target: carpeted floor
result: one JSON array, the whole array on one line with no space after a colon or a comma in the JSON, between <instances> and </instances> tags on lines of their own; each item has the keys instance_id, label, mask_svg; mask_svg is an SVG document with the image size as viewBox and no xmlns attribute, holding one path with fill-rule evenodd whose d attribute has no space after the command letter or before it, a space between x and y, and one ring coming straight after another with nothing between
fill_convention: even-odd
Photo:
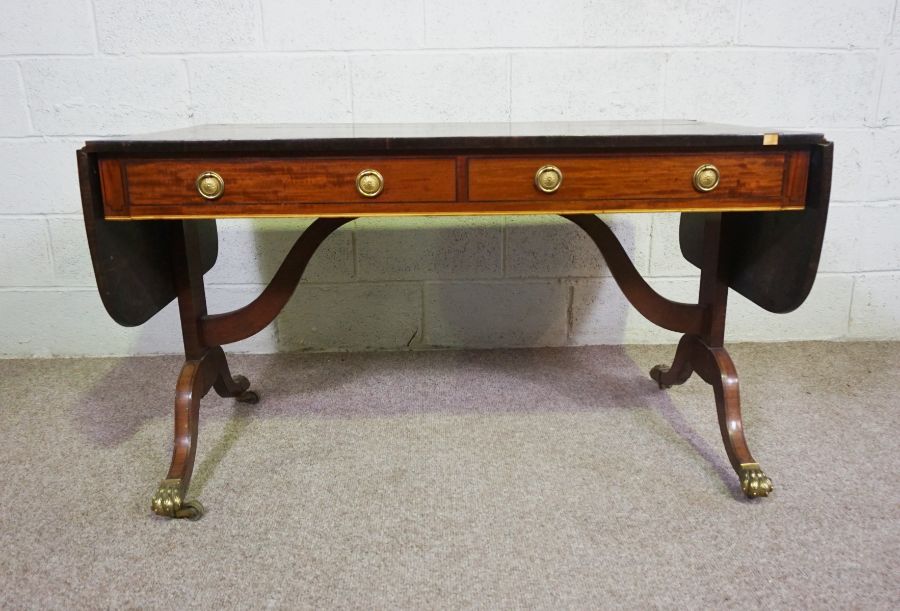
<instances>
[{"instance_id":1,"label":"carpeted floor","mask_svg":"<svg viewBox=\"0 0 900 611\"><path fill-rule=\"evenodd\" d=\"M160 520L149 513L149 500L169 461L172 389L180 364L179 357L0 361L0 580L1 608L291 608L630 607L897 608L900 604L900 372L900 343L801 343L731 346L743 382L744 414L751 448L777 488L769 499L744 500L721 446L711 389L696 378L666 393L657 390L646 370L671 358L675 347L603 347L503 351L235 356L231 368L249 376L263 400L253 407L209 395L203 402L200 446L192 491L208 508L201 522Z\"/></svg>"}]
</instances>

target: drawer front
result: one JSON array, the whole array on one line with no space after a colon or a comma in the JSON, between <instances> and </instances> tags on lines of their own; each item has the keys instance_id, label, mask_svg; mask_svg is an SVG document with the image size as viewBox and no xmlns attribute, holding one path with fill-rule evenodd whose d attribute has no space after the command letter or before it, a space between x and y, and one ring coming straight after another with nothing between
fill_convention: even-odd
<instances>
[{"instance_id":1,"label":"drawer front","mask_svg":"<svg viewBox=\"0 0 900 611\"><path fill-rule=\"evenodd\" d=\"M124 184L128 203L132 210L144 207L216 207L266 205L288 205L297 203L422 202L447 202L456 200L456 161L452 158L413 159L409 158L304 158L290 159L129 160L123 163ZM381 177L384 187L373 197L364 196L358 189L357 178L363 170L375 170ZM197 178L206 173L214 173L221 181L222 193L214 197L205 197L198 191Z\"/></svg>"},{"instance_id":2,"label":"drawer front","mask_svg":"<svg viewBox=\"0 0 900 611\"><path fill-rule=\"evenodd\" d=\"M469 178L468 189L470 199L474 201L545 201L554 199L564 201L638 199L693 200L754 199L784 199L788 154L777 153L644 154L636 155L548 156L471 158L468 165ZM550 164L561 170L562 180L554 192L542 192L536 184L536 172ZM719 175L718 183L712 190L704 192L694 186L694 175L698 168L708 164L714 165Z\"/></svg>"}]
</instances>

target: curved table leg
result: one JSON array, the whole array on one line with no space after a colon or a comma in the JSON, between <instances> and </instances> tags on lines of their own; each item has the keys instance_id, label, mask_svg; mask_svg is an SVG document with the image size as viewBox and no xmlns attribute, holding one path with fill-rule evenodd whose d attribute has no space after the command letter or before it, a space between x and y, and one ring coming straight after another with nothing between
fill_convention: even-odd
<instances>
[{"instance_id":1,"label":"curved table leg","mask_svg":"<svg viewBox=\"0 0 900 611\"><path fill-rule=\"evenodd\" d=\"M672 386L682 384L688 380L694 371L691 361L691 353L693 340L697 339L696 336L688 335L684 335L679 343L671 366L660 364L653 367L650 372L650 377L658 383L660 389L670 388Z\"/></svg>"},{"instance_id":2,"label":"curved table leg","mask_svg":"<svg viewBox=\"0 0 900 611\"><path fill-rule=\"evenodd\" d=\"M591 214L561 215L580 227L594 243L606 262L611 274L626 298L638 312L653 323L666 329L684 333L699 333L703 329L705 308L700 304L694 304L671 301L655 291L640 274L624 248L610 228L598 216Z\"/></svg>"},{"instance_id":3,"label":"curved table leg","mask_svg":"<svg viewBox=\"0 0 900 611\"><path fill-rule=\"evenodd\" d=\"M210 355L216 362L218 374L213 385L217 394L222 397L233 397L239 402L251 404L256 404L259 400L259 396L255 391L249 390L250 382L245 376L239 375L232 376L224 352L221 347L217 346L210 349Z\"/></svg>"},{"instance_id":4,"label":"curved table leg","mask_svg":"<svg viewBox=\"0 0 900 611\"><path fill-rule=\"evenodd\" d=\"M771 479L766 476L752 456L745 438L740 405L739 380L733 361L724 347L710 347L698 339L694 351L696 357L694 365L698 373L705 381L713 386L716 401L720 430L727 454L732 465L739 477L743 492L750 498L767 496L774 489Z\"/></svg>"},{"instance_id":5,"label":"curved table leg","mask_svg":"<svg viewBox=\"0 0 900 611\"><path fill-rule=\"evenodd\" d=\"M294 292L309 262L319 247L332 233L354 218L319 218L312 223L298 238L269 283L258 297L245 306L231 312L209 315L205 311L198 313L200 337L205 346L219 346L251 337L271 323L284 307Z\"/></svg>"},{"instance_id":6,"label":"curved table leg","mask_svg":"<svg viewBox=\"0 0 900 611\"><path fill-rule=\"evenodd\" d=\"M173 263L186 358L176 386L173 454L168 473L153 497L151 506L154 513L164 517L198 519L203 515L203 506L197 501L187 501L186 497L192 474L198 436L200 400L213 388L222 397L233 397L242 402L258 403L258 395L249 389L249 382L244 376L232 376L225 354L220 345L207 342L202 337L200 323L207 310L203 278L199 230L196 223L186 221L172 225Z\"/></svg>"},{"instance_id":7,"label":"curved table leg","mask_svg":"<svg viewBox=\"0 0 900 611\"><path fill-rule=\"evenodd\" d=\"M742 491L750 498L767 496L774 489L771 479L767 477L751 454L745 437L741 411L738 374L730 356L725 348L710 346L697 336L685 335L680 342L672 368L668 369L663 366L654 367L650 374L662 387L675 383L682 383L689 377L692 371L696 371L702 379L713 387L716 403L720 430L727 455L732 466L740 479Z\"/></svg>"},{"instance_id":8,"label":"curved table leg","mask_svg":"<svg viewBox=\"0 0 900 611\"><path fill-rule=\"evenodd\" d=\"M248 390L249 383L244 376L231 376L222 348L216 347L207 351L198 359L187 360L183 366L176 385L174 435L172 458L166 478L160 482L157 492L153 496L151 506L154 513L163 517L197 519L203 516L204 509L198 500L185 500L192 474L198 439L200 400L214 387L221 396L231 396L242 402L255 403L258 399L256 393Z\"/></svg>"},{"instance_id":9,"label":"curved table leg","mask_svg":"<svg viewBox=\"0 0 900 611\"><path fill-rule=\"evenodd\" d=\"M662 388L685 382L695 370L704 381L713 386L721 435L730 463L738 475L743 492L749 497L765 497L773 490L772 483L751 455L744 434L741 412L738 375L732 360L724 346L725 316L728 293L728 281L730 270L730 243L723 229L722 215L713 215L706 220L703 241L703 259L701 269L699 304L705 308L700 333L683 335L671 368L659 366L653 368L649 374Z\"/></svg>"},{"instance_id":10,"label":"curved table leg","mask_svg":"<svg viewBox=\"0 0 900 611\"><path fill-rule=\"evenodd\" d=\"M160 482L159 487L152 500L152 510L157 514L164 517L198 519L202 516L203 508L199 502L185 500L192 473L197 444L200 400L208 392L217 373L213 361L206 352L200 359L186 361L180 373L176 387L173 453L168 473L165 479Z\"/></svg>"}]
</instances>

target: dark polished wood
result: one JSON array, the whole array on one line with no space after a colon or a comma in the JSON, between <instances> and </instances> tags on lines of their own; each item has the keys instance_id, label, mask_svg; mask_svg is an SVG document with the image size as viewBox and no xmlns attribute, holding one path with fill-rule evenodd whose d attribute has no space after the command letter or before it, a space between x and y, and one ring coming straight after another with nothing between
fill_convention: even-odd
<instances>
[{"instance_id":1,"label":"dark polished wood","mask_svg":"<svg viewBox=\"0 0 900 611\"><path fill-rule=\"evenodd\" d=\"M222 153L244 155L253 154L276 155L294 153L303 155L382 154L434 154L466 150L496 154L500 151L541 152L593 151L643 149L760 149L767 134L777 134L779 147L802 148L825 141L821 133L754 129L750 127L684 120L487 123L334 124L202 125L136 136L132 135L87 142L84 149L90 153L129 156L203 156Z\"/></svg>"},{"instance_id":2,"label":"dark polished wood","mask_svg":"<svg viewBox=\"0 0 900 611\"><path fill-rule=\"evenodd\" d=\"M125 326L137 326L143 324L177 297L172 259L172 221L158 221L135 223L111 222L104 217L104 201L101 189L97 158L81 149L77 156L86 233L96 282L101 299L109 315L119 324ZM217 258L218 240L215 220L195 220L191 222L199 235L199 255L203 273L212 268Z\"/></svg>"},{"instance_id":3,"label":"dark polished wood","mask_svg":"<svg viewBox=\"0 0 900 611\"><path fill-rule=\"evenodd\" d=\"M354 217L371 215L544 213L563 214L633 211L766 211L803 208L810 145L824 141L820 134L777 133L778 145L765 145L765 131L685 121L653 122L425 125L204 126L136 138L88 142L84 150L99 158L106 219L161 219L284 216ZM355 192L356 173L371 167L385 176L384 192L371 200ZM534 171L546 164L559 165L566 177L556 193L543 193L534 188ZM214 201L203 198L193 185L197 175L210 170L224 177L225 193ZM692 187L692 174L697 167L710 162L722 171L717 189L703 194Z\"/></svg>"},{"instance_id":4,"label":"dark polished wood","mask_svg":"<svg viewBox=\"0 0 900 611\"><path fill-rule=\"evenodd\" d=\"M803 209L809 153L805 151L725 152L712 150L692 153L669 152L556 154L547 152L539 156L481 157L473 154L419 159L407 157L227 157L146 159L99 158L106 219L162 219L309 215L339 217L375 215L529 213L592 213L622 211L725 211ZM718 186L711 192L699 192L692 184L693 171L705 164L713 164L722 173ZM537 169L549 164L559 167L565 177L556 192L542 192L534 186ZM369 168L384 176L384 189L375 197L366 197L357 190L356 175ZM199 175L212 170L224 180L224 193L212 200L199 193L195 181Z\"/></svg>"},{"instance_id":5,"label":"dark polished wood","mask_svg":"<svg viewBox=\"0 0 900 611\"><path fill-rule=\"evenodd\" d=\"M201 321L207 310L203 276L201 235L196 222L184 221L169 224L172 248L172 260L186 359L176 384L173 452L167 477L160 483L151 505L154 512L165 517L186 517L194 520L202 516L203 508L200 503L186 498L192 474L199 433L199 413L201 400L213 387L221 396L234 397L241 402L256 403L259 397L249 389L249 381L242 376L232 377L222 347L205 343L201 333Z\"/></svg>"},{"instance_id":6,"label":"dark polished wood","mask_svg":"<svg viewBox=\"0 0 900 611\"><path fill-rule=\"evenodd\" d=\"M557 155L473 158L469 160L469 200L474 201L541 201L554 198L576 201L584 200L597 201L625 199L665 200L670 205L674 203L704 206L712 194L717 202L731 200L750 206L755 202L766 199L772 208L790 205L802 206L804 193L797 184L785 198L784 179L789 157L782 152L749 154L707 152L698 154L661 153L588 155ZM715 193L701 193L692 187L691 178L694 170L704 163L713 163L721 171L722 177ZM534 188L533 181L536 170L546 164L556 165L565 175L559 190L554 193L543 193ZM795 153L799 157L806 157L806 153Z\"/></svg>"},{"instance_id":7,"label":"dark polished wood","mask_svg":"<svg viewBox=\"0 0 900 611\"><path fill-rule=\"evenodd\" d=\"M727 280L729 286L764 309L776 313L790 312L800 306L809 294L815 279L823 242L828 211L833 157L833 143L814 144L811 149L805 204L803 210L772 214L750 212L737 215L726 215L728 239L733 245ZM686 259L700 269L703 265L703 233L708 214L686 214L681 216L680 231L680 243L682 252Z\"/></svg>"},{"instance_id":8,"label":"dark polished wood","mask_svg":"<svg viewBox=\"0 0 900 611\"><path fill-rule=\"evenodd\" d=\"M621 244L607 225L594 215L571 215L565 217L580 227L592 240L604 258L613 277L628 300L643 316L658 326L674 331L685 333L700 333L706 311L701 304L688 304L671 301L658 294L640 275Z\"/></svg>"},{"instance_id":9,"label":"dark polished wood","mask_svg":"<svg viewBox=\"0 0 900 611\"><path fill-rule=\"evenodd\" d=\"M276 204L287 208L291 204L319 203L420 202L439 202L456 201L456 160L452 157L428 159L381 157L348 158L255 158L183 160L135 160L124 163L128 206L133 209L173 206L188 210L199 204L210 205L200 197L195 186L195 177L207 170L214 170L224 178L226 187L223 195L214 202L216 206L242 210L254 204ZM384 190L373 200L360 195L356 188L356 177L362 170L376 168L385 178Z\"/></svg>"},{"instance_id":10,"label":"dark polished wood","mask_svg":"<svg viewBox=\"0 0 900 611\"><path fill-rule=\"evenodd\" d=\"M85 222L98 287L108 312L121 325L141 324L177 297L186 359L176 386L174 443L170 468L152 501L153 511L167 517L200 517L201 504L186 500L198 438L200 401L212 388L223 396L254 403L258 398L244 377L231 375L222 345L250 337L272 322L293 294L312 256L332 232L359 215L558 213L582 228L599 250L628 301L652 323L683 334L671 365L653 367L650 375L662 388L685 383L695 371L713 389L725 451L747 497L767 496L773 485L750 454L742 422L738 375L724 344L727 297L731 287L772 312L793 310L807 297L816 273L828 209L832 147L820 134L782 133L676 120L665 122L363 126L205 126L147 136L88 142L78 155ZM321 216L300 235L268 286L255 300L231 312L208 314L203 279L218 254L214 217ZM702 270L697 303L675 303L656 292L641 275L612 231L595 213L602 211L681 211L680 243L684 256ZM385 186L377 198L367 198L356 190L356 175L366 168L381 172ZM194 183L198 175L211 170L224 178L225 190L216 200L203 198ZM564 176L558 191L540 192L533 180L538 167L555 164ZM692 184L694 170L707 163L719 168L719 184L706 193Z\"/></svg>"},{"instance_id":11,"label":"dark polished wood","mask_svg":"<svg viewBox=\"0 0 900 611\"><path fill-rule=\"evenodd\" d=\"M801 209L804 204L809 153L802 151L741 154L713 151L689 154L671 153L600 154L484 157L466 155L421 159L404 157L316 158L281 157L275 158L136 159L100 158L100 169L107 219L159 219L312 215L337 217L374 215L599 212L624 211L757 210ZM535 171L547 164L558 165L565 177L558 191L545 194L534 187ZM695 169L710 162L722 172L719 186L712 192L698 192L691 183ZM376 169L384 178L384 190L374 198L364 197L356 188L356 176L365 169ZM203 197L195 186L195 178L207 171L214 171L224 179L224 193L213 201Z\"/></svg>"},{"instance_id":12,"label":"dark polished wood","mask_svg":"<svg viewBox=\"0 0 900 611\"><path fill-rule=\"evenodd\" d=\"M260 295L246 306L232 312L209 316L204 313L199 320L202 338L209 345L221 345L242 340L254 335L273 321L287 303L299 283L308 263L318 248L331 233L353 219L344 217L343 219L319 219L313 222L298 238L270 282Z\"/></svg>"},{"instance_id":13,"label":"dark polished wood","mask_svg":"<svg viewBox=\"0 0 900 611\"><path fill-rule=\"evenodd\" d=\"M752 457L745 437L741 411L738 374L731 358L724 346L725 319L728 291L729 263L733 255L734 244L729 241L723 227L726 223L725 215L706 215L705 220L703 242L704 250L698 304L706 310L699 333L684 335L680 341L671 367L657 365L649 373L662 389L686 382L695 370L706 383L713 387L721 435L729 461L739 476L743 493L750 497L767 496L773 489L772 483Z\"/></svg>"}]
</instances>

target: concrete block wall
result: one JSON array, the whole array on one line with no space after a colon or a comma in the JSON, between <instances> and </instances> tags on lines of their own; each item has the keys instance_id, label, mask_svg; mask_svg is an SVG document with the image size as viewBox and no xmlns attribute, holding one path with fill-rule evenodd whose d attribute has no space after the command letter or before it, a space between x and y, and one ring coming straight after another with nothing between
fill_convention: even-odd
<instances>
[{"instance_id":1,"label":"concrete block wall","mask_svg":"<svg viewBox=\"0 0 900 611\"><path fill-rule=\"evenodd\" d=\"M900 339L900 18L897 0L820 0L617 0L499 1L447 0L130 0L0 0L0 356L135 354L180 351L176 312L171 306L141 329L123 329L108 319L96 294L81 222L74 152L86 138L158 130L212 122L371 122L579 120L689 118L772 127L821 130L836 142L833 207L819 279L807 304L795 313L775 317L735 296L728 326L728 340ZM627 306L596 252L574 227L552 217L372 219L353 222L329 238L281 319L258 336L232 347L242 351L385 349L675 342L675 335L655 328ZM222 221L220 260L207 278L211 311L237 308L259 293L306 220ZM697 273L677 252L677 215L617 215L609 219L643 273L668 297L687 300L697 297Z\"/></svg>"}]
</instances>

